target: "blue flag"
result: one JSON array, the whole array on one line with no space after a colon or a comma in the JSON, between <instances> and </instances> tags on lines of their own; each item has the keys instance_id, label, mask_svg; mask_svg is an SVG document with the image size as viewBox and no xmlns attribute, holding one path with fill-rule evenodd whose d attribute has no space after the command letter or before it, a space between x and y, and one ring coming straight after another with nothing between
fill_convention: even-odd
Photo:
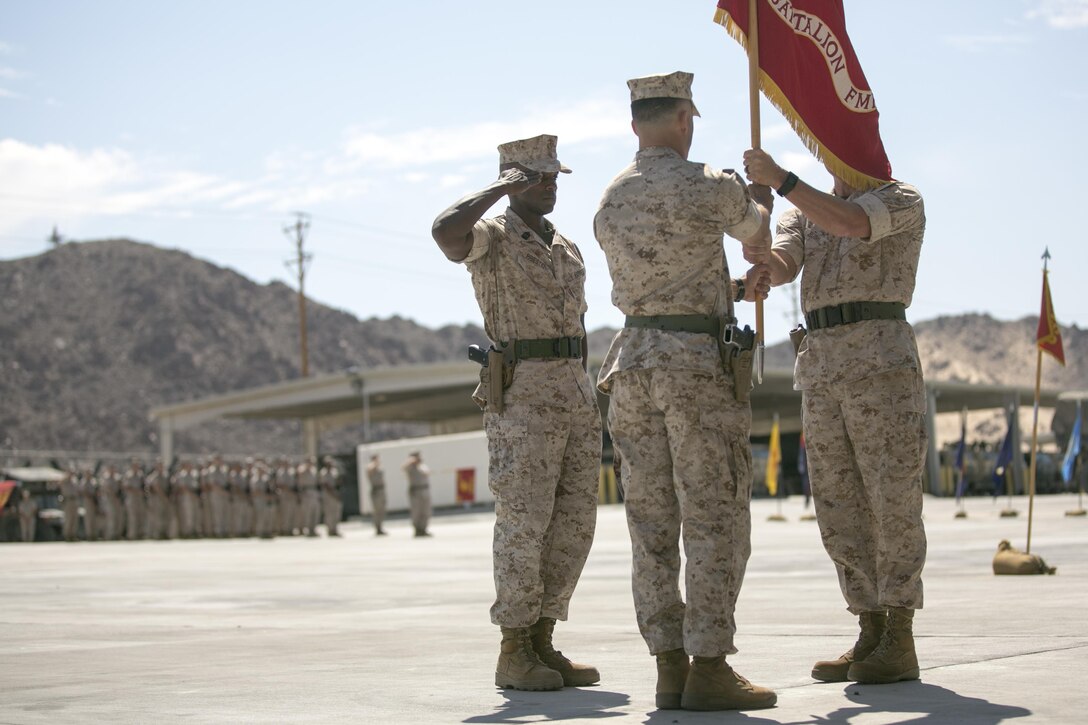
<instances>
[{"instance_id":1,"label":"blue flag","mask_svg":"<svg viewBox=\"0 0 1088 725\"><path fill-rule=\"evenodd\" d=\"M993 474L993 490L992 494L995 498L1004 492L1006 479L1006 470L1013 459L1013 431L1011 423L1011 418L1009 418L1007 432L1001 448L996 459Z\"/></svg>"},{"instance_id":2,"label":"blue flag","mask_svg":"<svg viewBox=\"0 0 1088 725\"><path fill-rule=\"evenodd\" d=\"M1072 480L1075 472L1075 463L1080 451L1082 432L1082 418L1080 401L1077 402L1076 416L1062 464L1062 475L1066 488Z\"/></svg>"}]
</instances>

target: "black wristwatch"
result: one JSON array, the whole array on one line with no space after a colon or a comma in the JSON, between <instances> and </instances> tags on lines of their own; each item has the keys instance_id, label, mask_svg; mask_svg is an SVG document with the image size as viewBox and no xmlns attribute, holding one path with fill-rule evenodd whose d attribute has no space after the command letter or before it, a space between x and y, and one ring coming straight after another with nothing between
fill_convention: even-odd
<instances>
[{"instance_id":1,"label":"black wristwatch","mask_svg":"<svg viewBox=\"0 0 1088 725\"><path fill-rule=\"evenodd\" d=\"M735 295L734 302L737 303L741 302L745 298L746 290L744 278L736 278L733 280L737 288L737 294Z\"/></svg>"}]
</instances>

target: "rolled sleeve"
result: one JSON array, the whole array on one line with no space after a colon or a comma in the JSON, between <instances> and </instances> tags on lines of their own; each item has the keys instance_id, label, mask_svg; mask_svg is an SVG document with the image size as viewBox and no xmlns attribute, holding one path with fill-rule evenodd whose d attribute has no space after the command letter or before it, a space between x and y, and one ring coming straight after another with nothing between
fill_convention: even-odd
<instances>
[{"instance_id":1,"label":"rolled sleeve","mask_svg":"<svg viewBox=\"0 0 1088 725\"><path fill-rule=\"evenodd\" d=\"M726 231L729 236L742 241L750 239L758 233L762 223L762 215L754 202L749 201L748 205L741 220L726 227Z\"/></svg>"},{"instance_id":2,"label":"rolled sleeve","mask_svg":"<svg viewBox=\"0 0 1088 725\"><path fill-rule=\"evenodd\" d=\"M480 220L473 226L472 231L473 242L472 247L468 255L457 263L468 264L478 260L485 256L490 249L492 228L495 224L490 220Z\"/></svg>"},{"instance_id":3,"label":"rolled sleeve","mask_svg":"<svg viewBox=\"0 0 1088 725\"><path fill-rule=\"evenodd\" d=\"M865 194L854 200L865 212L869 220L871 231L867 241L877 241L889 235L892 230L892 221L890 212L882 200L874 194Z\"/></svg>"},{"instance_id":4,"label":"rolled sleeve","mask_svg":"<svg viewBox=\"0 0 1088 725\"><path fill-rule=\"evenodd\" d=\"M750 197L747 186L738 174L734 171L726 169L719 172L711 172L719 181L717 189L719 209L726 234L735 239L744 241L756 235L762 225L762 216L757 205Z\"/></svg>"},{"instance_id":5,"label":"rolled sleeve","mask_svg":"<svg viewBox=\"0 0 1088 725\"><path fill-rule=\"evenodd\" d=\"M925 221L923 200L917 190L912 186L900 183L893 183L863 194L852 200L864 210L869 219L871 230L868 241L874 242L899 233L911 231L924 226Z\"/></svg>"},{"instance_id":6,"label":"rolled sleeve","mask_svg":"<svg viewBox=\"0 0 1088 725\"><path fill-rule=\"evenodd\" d=\"M789 281L794 280L803 266L805 257L804 250L804 221L800 212L796 209L790 209L783 213L778 222L772 247L772 251L778 252L787 256L793 260L795 273Z\"/></svg>"}]
</instances>

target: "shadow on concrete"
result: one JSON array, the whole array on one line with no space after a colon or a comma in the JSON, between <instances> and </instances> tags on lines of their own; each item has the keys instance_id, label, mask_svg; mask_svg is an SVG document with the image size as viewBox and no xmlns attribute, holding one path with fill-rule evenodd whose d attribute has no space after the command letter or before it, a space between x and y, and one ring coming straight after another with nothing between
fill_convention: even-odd
<instances>
[{"instance_id":1,"label":"shadow on concrete","mask_svg":"<svg viewBox=\"0 0 1088 725\"><path fill-rule=\"evenodd\" d=\"M622 717L627 713L609 710L629 705L629 695L590 688L565 688L560 698L556 698L556 693L503 690L502 694L507 700L494 713L466 718L464 723L523 723L529 721L554 721Z\"/></svg>"},{"instance_id":2,"label":"shadow on concrete","mask_svg":"<svg viewBox=\"0 0 1088 725\"><path fill-rule=\"evenodd\" d=\"M844 689L844 694L854 705L841 707L825 716L813 715L813 719L793 724L816 723L847 724L866 714L883 713L902 713L905 717L894 722L932 725L952 723L963 725L985 725L1001 723L1007 719L1031 716L1031 711L1022 707L992 703L984 699L964 696L945 688L919 681L913 681L884 685L861 685L853 683Z\"/></svg>"},{"instance_id":3,"label":"shadow on concrete","mask_svg":"<svg viewBox=\"0 0 1088 725\"><path fill-rule=\"evenodd\" d=\"M778 725L782 722L777 719L768 719L747 711L708 711L702 712L679 710L655 710L643 721L644 725L673 725L677 723L700 722L715 722L740 723L746 725ZM773 713L774 709L763 710L763 712Z\"/></svg>"}]
</instances>

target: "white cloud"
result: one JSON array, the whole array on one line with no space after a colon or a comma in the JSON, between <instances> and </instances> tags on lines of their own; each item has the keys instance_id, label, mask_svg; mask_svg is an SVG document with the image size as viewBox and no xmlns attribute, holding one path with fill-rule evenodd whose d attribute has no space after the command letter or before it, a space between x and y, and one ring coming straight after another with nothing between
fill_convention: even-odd
<instances>
[{"instance_id":1,"label":"white cloud","mask_svg":"<svg viewBox=\"0 0 1088 725\"><path fill-rule=\"evenodd\" d=\"M475 169L494 169L497 142L551 132L560 137L560 155L575 144L629 137L628 106L591 100L561 108L526 109L520 119L443 128L435 127L388 133L372 130L349 130L342 148L324 154L290 148L269 152L261 161L263 165L251 178L230 178L180 165L170 159L136 154L119 147L84 149L57 144L36 145L11 138L0 140L0 234L51 220L61 213L71 225L75 220L101 215L121 216L146 215L174 217L212 213L277 212L360 198L392 184L410 185L433 184L441 188L464 188ZM448 165L436 172L435 164Z\"/></svg>"},{"instance_id":2,"label":"white cloud","mask_svg":"<svg viewBox=\"0 0 1088 725\"><path fill-rule=\"evenodd\" d=\"M14 68L0 66L0 78L11 80L19 79L25 77L26 74Z\"/></svg>"},{"instance_id":3,"label":"white cloud","mask_svg":"<svg viewBox=\"0 0 1088 725\"><path fill-rule=\"evenodd\" d=\"M1068 29L1088 27L1088 0L1037 0L1035 8L1027 12L1026 16L1030 19L1042 18L1051 28L1062 29Z\"/></svg>"},{"instance_id":4,"label":"white cloud","mask_svg":"<svg viewBox=\"0 0 1088 725\"><path fill-rule=\"evenodd\" d=\"M950 35L942 38L945 44L957 49L970 52L980 52L994 48L1005 48L1022 46L1031 42L1029 36L1011 34L1009 35L992 34L988 35Z\"/></svg>"},{"instance_id":5,"label":"white cloud","mask_svg":"<svg viewBox=\"0 0 1088 725\"><path fill-rule=\"evenodd\" d=\"M14 50L13 46L0 40L0 54L5 55L12 54Z\"/></svg>"},{"instance_id":6,"label":"white cloud","mask_svg":"<svg viewBox=\"0 0 1088 725\"><path fill-rule=\"evenodd\" d=\"M21 95L9 90L0 87L0 98L10 98L15 99L22 98Z\"/></svg>"},{"instance_id":7,"label":"white cloud","mask_svg":"<svg viewBox=\"0 0 1088 725\"><path fill-rule=\"evenodd\" d=\"M205 211L220 212L251 208L280 211L366 195L373 181L362 178L325 178L320 175L319 161L310 156L312 163L306 165L304 155L270 155L265 163L270 172L257 179L233 180L198 171L171 168L162 160L137 157L124 150L115 148L86 151L55 144L38 146L11 139L0 140L0 232L15 230L28 222L46 220L61 212L71 218L135 214L190 216ZM276 171L290 167L289 182L282 181Z\"/></svg>"},{"instance_id":8,"label":"white cloud","mask_svg":"<svg viewBox=\"0 0 1088 725\"><path fill-rule=\"evenodd\" d=\"M560 158L564 147L587 141L629 136L629 109L626 105L590 100L562 109L529 109L523 118L509 121L479 123L461 127L430 128L387 134L365 129L350 129L344 144L343 170L369 164L389 168L402 168L496 157L496 144L505 141L547 133L559 136Z\"/></svg>"}]
</instances>

